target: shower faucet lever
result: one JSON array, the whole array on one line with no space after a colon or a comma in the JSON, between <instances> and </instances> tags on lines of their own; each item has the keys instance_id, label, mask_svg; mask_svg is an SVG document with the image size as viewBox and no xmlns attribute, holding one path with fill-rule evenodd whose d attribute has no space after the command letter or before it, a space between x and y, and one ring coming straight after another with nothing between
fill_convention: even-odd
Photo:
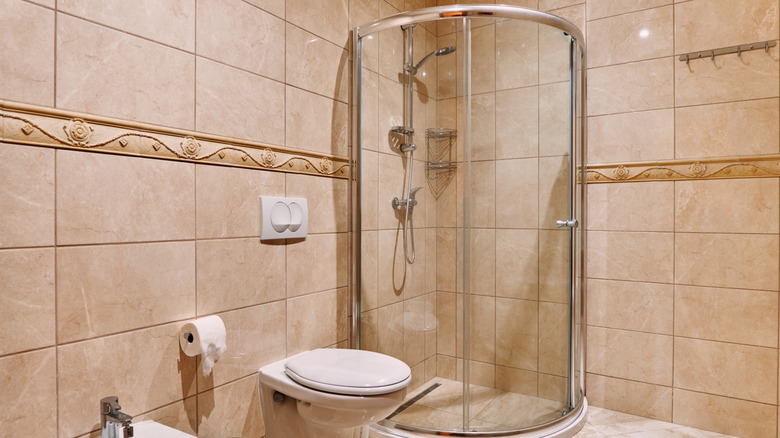
<instances>
[{"instance_id":1,"label":"shower faucet lever","mask_svg":"<svg viewBox=\"0 0 780 438\"><path fill-rule=\"evenodd\" d=\"M575 228L578 226L578 222L575 218L571 220L560 220L556 221L556 224L558 228L565 228L563 227L571 228Z\"/></svg>"}]
</instances>

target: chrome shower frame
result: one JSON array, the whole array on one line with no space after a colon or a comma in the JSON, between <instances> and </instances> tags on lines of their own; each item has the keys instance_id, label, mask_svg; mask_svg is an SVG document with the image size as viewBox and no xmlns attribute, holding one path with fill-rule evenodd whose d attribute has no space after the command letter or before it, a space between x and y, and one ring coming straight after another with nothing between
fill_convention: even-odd
<instances>
[{"instance_id":1,"label":"chrome shower frame","mask_svg":"<svg viewBox=\"0 0 780 438\"><path fill-rule=\"evenodd\" d=\"M359 163L361 159L360 137L361 116L358 99L361 89L362 37L388 29L410 27L422 22L456 18L510 18L530 21L560 29L571 37L571 104L572 118L570 152L571 177L569 182L572 199L569 216L560 225L570 230L570 264L569 345L570 349L568 394L569 410L561 419L521 431L495 432L448 432L439 433L421 429L408 430L451 436L515 436L519 433L530 438L552 436L563 438L573 436L579 429L574 430L570 426L575 422L584 422L584 414L588 404L585 395L585 347L586 331L585 308L585 268L584 257L587 239L584 227L586 220L583 206L586 202L585 171L584 163L586 146L585 118L586 82L584 61L586 54L583 34L578 28L566 20L550 14L521 7L502 5L449 5L411 11L380 19L362 26L355 27L352 32L353 78L351 106L352 158L352 183L351 187L352 205L352 258L351 268L352 316L352 348L361 348L360 327L361 218L360 205L361 195ZM379 426L379 430L392 435L392 430ZM569 424L564 427L559 427L568 418ZM579 199L574 194L578 190L582 193ZM579 84L579 95L573 92ZM469 227L464 225L464 233L468 233ZM464 366L468 361L464 355ZM467 196L464 202L470 202Z\"/></svg>"}]
</instances>

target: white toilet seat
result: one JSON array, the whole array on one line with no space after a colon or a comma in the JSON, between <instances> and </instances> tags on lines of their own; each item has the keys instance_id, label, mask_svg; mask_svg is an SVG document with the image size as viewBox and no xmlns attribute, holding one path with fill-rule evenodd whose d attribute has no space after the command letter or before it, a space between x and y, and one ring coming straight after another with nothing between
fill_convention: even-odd
<instances>
[{"instance_id":1,"label":"white toilet seat","mask_svg":"<svg viewBox=\"0 0 780 438\"><path fill-rule=\"evenodd\" d=\"M411 379L411 370L405 363L392 357L370 351L343 349L317 349L293 357L285 362L285 372L291 379L304 386L318 390L337 394L352 395L376 395L387 394L406 387Z\"/></svg>"}]
</instances>

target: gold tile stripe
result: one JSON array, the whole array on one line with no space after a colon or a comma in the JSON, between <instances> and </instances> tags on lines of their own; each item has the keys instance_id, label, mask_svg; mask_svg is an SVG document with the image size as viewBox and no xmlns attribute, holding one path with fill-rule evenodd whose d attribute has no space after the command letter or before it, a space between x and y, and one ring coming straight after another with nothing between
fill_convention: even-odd
<instances>
[{"instance_id":1,"label":"gold tile stripe","mask_svg":"<svg viewBox=\"0 0 780 438\"><path fill-rule=\"evenodd\" d=\"M587 165L587 183L596 183L697 180L772 177L780 177L780 155L767 155L765 156L717 158L711 159L689 160L673 160L658 162L647 162Z\"/></svg>"},{"instance_id":2,"label":"gold tile stripe","mask_svg":"<svg viewBox=\"0 0 780 438\"><path fill-rule=\"evenodd\" d=\"M220 136L68 111L8 101L0 101L0 141L17 144L72 149L231 166L316 175L337 178L349 178L349 158L286 148Z\"/></svg>"}]
</instances>

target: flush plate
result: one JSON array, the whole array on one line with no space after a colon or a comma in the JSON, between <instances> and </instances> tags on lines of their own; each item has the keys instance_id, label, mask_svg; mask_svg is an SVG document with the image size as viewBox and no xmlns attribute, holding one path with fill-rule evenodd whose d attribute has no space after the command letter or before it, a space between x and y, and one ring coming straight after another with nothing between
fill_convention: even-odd
<instances>
[{"instance_id":1,"label":"flush plate","mask_svg":"<svg viewBox=\"0 0 780 438\"><path fill-rule=\"evenodd\" d=\"M308 210L307 199L303 198L291 198L269 197L264 196L260 198L261 208L261 240L269 240L295 238L303 238L307 236L308 224Z\"/></svg>"}]
</instances>

